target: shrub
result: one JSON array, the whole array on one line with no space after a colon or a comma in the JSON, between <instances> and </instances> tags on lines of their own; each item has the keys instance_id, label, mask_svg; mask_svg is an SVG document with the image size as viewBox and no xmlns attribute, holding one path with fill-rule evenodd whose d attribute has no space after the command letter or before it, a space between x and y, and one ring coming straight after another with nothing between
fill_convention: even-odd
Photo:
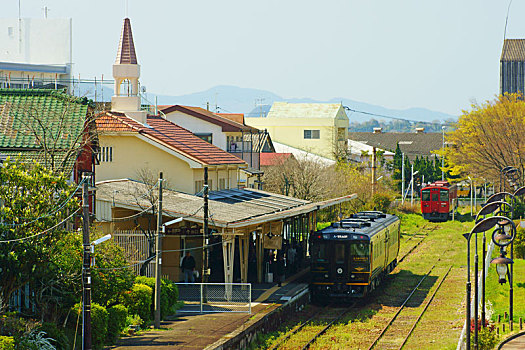
<instances>
[{"instance_id":1,"label":"shrub","mask_svg":"<svg viewBox=\"0 0 525 350\"><path fill-rule=\"evenodd\" d=\"M50 338L46 338L46 332L34 330L27 334L22 337L17 345L16 349L27 350L56 350L55 346L53 346L54 339Z\"/></svg>"},{"instance_id":2,"label":"shrub","mask_svg":"<svg viewBox=\"0 0 525 350\"><path fill-rule=\"evenodd\" d=\"M96 303L91 303L91 313L92 335L92 343L94 348L102 348L106 339L108 330L108 311L102 306Z\"/></svg>"},{"instance_id":3,"label":"shrub","mask_svg":"<svg viewBox=\"0 0 525 350\"><path fill-rule=\"evenodd\" d=\"M388 194L384 193L377 193L372 196L372 201L369 209L385 212L389 209L391 202L392 204L392 199Z\"/></svg>"},{"instance_id":4,"label":"shrub","mask_svg":"<svg viewBox=\"0 0 525 350\"><path fill-rule=\"evenodd\" d=\"M91 320L92 344L94 349L100 349L104 344L104 342L107 336L108 328L108 311L102 306L96 303L91 303ZM80 303L76 303L71 310L72 314L75 315L75 320L78 315L79 311L81 313L82 311Z\"/></svg>"},{"instance_id":5,"label":"shrub","mask_svg":"<svg viewBox=\"0 0 525 350\"><path fill-rule=\"evenodd\" d=\"M152 288L144 284L140 283L133 284L132 291L128 291L123 294L123 298L124 304L128 309L129 314L133 315L135 314L139 315L141 319L145 322L149 321L151 318L151 305L153 292Z\"/></svg>"},{"instance_id":6,"label":"shrub","mask_svg":"<svg viewBox=\"0 0 525 350\"><path fill-rule=\"evenodd\" d=\"M20 317L17 313L13 312L9 312L0 316L0 334L10 336L17 338L21 338L23 334L28 333L38 326L37 322L33 320Z\"/></svg>"},{"instance_id":7,"label":"shrub","mask_svg":"<svg viewBox=\"0 0 525 350\"><path fill-rule=\"evenodd\" d=\"M38 331L42 331L46 333L50 338L54 339L54 343L55 347L59 350L67 350L71 348L70 342L66 335L64 330L58 327L55 323L45 322L39 328L38 326Z\"/></svg>"},{"instance_id":8,"label":"shrub","mask_svg":"<svg viewBox=\"0 0 525 350\"><path fill-rule=\"evenodd\" d=\"M126 322L128 314L128 309L124 305L118 304L107 309L109 318L108 323L108 328L107 339L109 343L114 343L120 334L127 325Z\"/></svg>"},{"instance_id":9,"label":"shrub","mask_svg":"<svg viewBox=\"0 0 525 350\"><path fill-rule=\"evenodd\" d=\"M169 280L165 279L161 279L161 319L168 315L173 311L173 306L177 303L178 297L178 289L175 283ZM151 318L153 318L154 303L155 293L155 278L142 276L136 276L135 283L145 284L150 287L153 291L152 295L151 308Z\"/></svg>"},{"instance_id":10,"label":"shrub","mask_svg":"<svg viewBox=\"0 0 525 350\"><path fill-rule=\"evenodd\" d=\"M0 335L0 349L3 350L13 350L15 349L14 342L14 338L10 336L4 336Z\"/></svg>"},{"instance_id":11,"label":"shrub","mask_svg":"<svg viewBox=\"0 0 525 350\"><path fill-rule=\"evenodd\" d=\"M485 328L480 328L478 334L478 348L481 350L487 350L494 349L499 340L499 335L495 332L493 328L489 327ZM474 340L474 335L475 334L471 333L471 344L473 344Z\"/></svg>"},{"instance_id":12,"label":"shrub","mask_svg":"<svg viewBox=\"0 0 525 350\"><path fill-rule=\"evenodd\" d=\"M514 254L515 258L525 259L525 229L521 228L518 223L518 225L516 235L514 242Z\"/></svg>"}]
</instances>

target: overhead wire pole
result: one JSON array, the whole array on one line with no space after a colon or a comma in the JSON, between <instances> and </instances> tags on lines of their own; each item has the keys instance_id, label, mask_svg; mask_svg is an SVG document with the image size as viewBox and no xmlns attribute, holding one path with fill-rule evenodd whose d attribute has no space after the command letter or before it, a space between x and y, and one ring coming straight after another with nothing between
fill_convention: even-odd
<instances>
[{"instance_id":1,"label":"overhead wire pole","mask_svg":"<svg viewBox=\"0 0 525 350\"><path fill-rule=\"evenodd\" d=\"M208 245L209 241L208 232L208 218L209 214L208 203L208 194L209 190L208 183L208 168L204 166L204 178L203 197L204 201L203 210L204 211L203 216L204 216L203 223L203 231L204 261L202 275L202 282L204 283L203 294L203 301L206 302L207 300L207 286L209 275L209 250Z\"/></svg>"},{"instance_id":2,"label":"overhead wire pole","mask_svg":"<svg viewBox=\"0 0 525 350\"><path fill-rule=\"evenodd\" d=\"M155 262L155 292L154 315L154 325L156 329L160 328L160 320L161 316L160 312L161 302L161 262L161 246L162 242L161 237L162 231L162 194L163 174L164 173L160 172L159 181L159 195L158 199L157 220L157 231L155 245L156 249Z\"/></svg>"},{"instance_id":3,"label":"overhead wire pole","mask_svg":"<svg viewBox=\"0 0 525 350\"><path fill-rule=\"evenodd\" d=\"M83 183L82 192L82 218L83 224L82 228L83 234L83 279L82 277L83 285L82 316L83 316L82 339L83 339L82 346L82 350L91 350L92 346L91 321L91 285L90 266L91 262L90 249L89 224L89 200L87 175L83 175L82 179Z\"/></svg>"}]
</instances>

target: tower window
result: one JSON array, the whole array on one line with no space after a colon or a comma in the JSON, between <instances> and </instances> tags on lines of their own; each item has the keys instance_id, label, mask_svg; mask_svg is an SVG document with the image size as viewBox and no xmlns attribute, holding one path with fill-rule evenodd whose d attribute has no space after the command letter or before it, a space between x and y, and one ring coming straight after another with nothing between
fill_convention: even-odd
<instances>
[{"instance_id":1,"label":"tower window","mask_svg":"<svg viewBox=\"0 0 525 350\"><path fill-rule=\"evenodd\" d=\"M304 130L304 139L320 139L320 130Z\"/></svg>"}]
</instances>

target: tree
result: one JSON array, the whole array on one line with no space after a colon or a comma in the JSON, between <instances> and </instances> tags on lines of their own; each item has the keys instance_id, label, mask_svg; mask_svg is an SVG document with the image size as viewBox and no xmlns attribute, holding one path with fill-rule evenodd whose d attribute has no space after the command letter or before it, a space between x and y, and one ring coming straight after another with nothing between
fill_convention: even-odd
<instances>
[{"instance_id":1,"label":"tree","mask_svg":"<svg viewBox=\"0 0 525 350\"><path fill-rule=\"evenodd\" d=\"M447 170L453 174L466 173L482 178L495 180L499 178L500 170L506 166L515 166L523 173L525 164L525 102L522 94L507 94L499 97L492 101L487 101L483 104L472 104L472 111L464 111L458 120L456 129L447 134L448 143L453 143L453 147L448 147L445 152L446 159L448 163Z\"/></svg>"},{"instance_id":2,"label":"tree","mask_svg":"<svg viewBox=\"0 0 525 350\"><path fill-rule=\"evenodd\" d=\"M38 289L42 284L38 281L47 280L48 273L54 247L66 233L66 223L71 221L72 214L76 212L79 208L78 200L73 196L75 187L68 184L67 179L64 175L55 175L49 170L36 163L30 165L8 159L0 169L0 202L4 203L0 208L0 266L2 270L0 274L0 311L6 309L12 292L28 283Z\"/></svg>"}]
</instances>

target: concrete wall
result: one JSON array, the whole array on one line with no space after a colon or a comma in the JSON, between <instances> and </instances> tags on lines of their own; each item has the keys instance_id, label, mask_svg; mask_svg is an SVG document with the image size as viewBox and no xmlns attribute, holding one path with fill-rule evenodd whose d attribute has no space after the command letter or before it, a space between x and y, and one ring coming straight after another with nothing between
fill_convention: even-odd
<instances>
[{"instance_id":1,"label":"concrete wall","mask_svg":"<svg viewBox=\"0 0 525 350\"><path fill-rule=\"evenodd\" d=\"M22 18L20 22L15 18L11 19L0 19L0 41L1 45L0 56L0 61L20 63L43 64L57 64L64 65L72 63L72 21L70 18L66 19L36 19Z\"/></svg>"},{"instance_id":2,"label":"concrete wall","mask_svg":"<svg viewBox=\"0 0 525 350\"><path fill-rule=\"evenodd\" d=\"M217 125L192 116L178 111L166 114L167 119L172 122L190 131L195 134L198 133L212 133L212 144L222 149L222 150L226 150L226 135L222 131L222 127Z\"/></svg>"},{"instance_id":3,"label":"concrete wall","mask_svg":"<svg viewBox=\"0 0 525 350\"><path fill-rule=\"evenodd\" d=\"M146 169L156 176L162 171L165 179L167 180L167 187L175 190L192 194L194 193L194 171L198 169L191 169L188 163L140 139L136 135L122 136L117 136L99 135L100 147L112 147L112 156L113 160L110 162L101 162L96 168L96 181L127 178L136 180L140 180L139 170Z\"/></svg>"}]
</instances>

